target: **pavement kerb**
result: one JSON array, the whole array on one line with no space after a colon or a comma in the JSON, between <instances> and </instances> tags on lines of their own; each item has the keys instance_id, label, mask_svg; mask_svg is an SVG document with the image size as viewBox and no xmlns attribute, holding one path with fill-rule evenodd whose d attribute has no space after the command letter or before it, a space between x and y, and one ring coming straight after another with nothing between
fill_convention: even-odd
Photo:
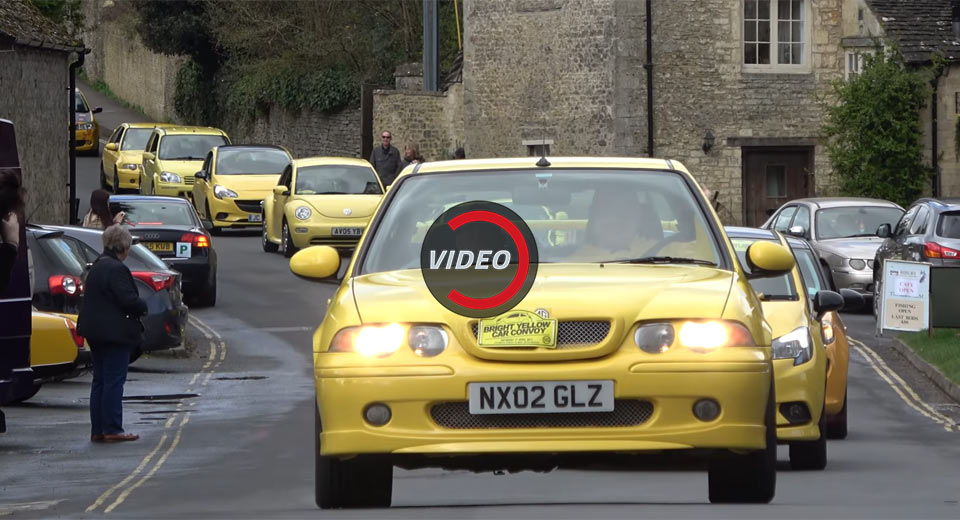
<instances>
[{"instance_id":1,"label":"pavement kerb","mask_svg":"<svg viewBox=\"0 0 960 520\"><path fill-rule=\"evenodd\" d=\"M960 403L960 385L952 381L939 369L925 360L911 348L898 338L894 338L892 345L893 349L907 359L913 366L927 377L939 388L955 401Z\"/></svg>"}]
</instances>

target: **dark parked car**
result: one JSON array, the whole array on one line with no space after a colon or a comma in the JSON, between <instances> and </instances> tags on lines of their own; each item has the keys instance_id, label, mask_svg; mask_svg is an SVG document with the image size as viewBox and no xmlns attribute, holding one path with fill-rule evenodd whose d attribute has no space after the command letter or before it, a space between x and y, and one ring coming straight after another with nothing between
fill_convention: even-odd
<instances>
[{"instance_id":1,"label":"dark parked car","mask_svg":"<svg viewBox=\"0 0 960 520\"><path fill-rule=\"evenodd\" d=\"M203 306L215 306L217 290L217 257L209 230L213 224L201 220L190 202L183 198L131 195L116 195L109 198L112 212L124 211L126 215L124 223L131 226L131 234L172 268L182 273L183 293Z\"/></svg>"},{"instance_id":2,"label":"dark parked car","mask_svg":"<svg viewBox=\"0 0 960 520\"><path fill-rule=\"evenodd\" d=\"M879 312L877 295L883 292L879 286L882 274L882 263L883 259L927 262L934 266L960 267L960 199L940 199L924 198L915 202L895 225L884 224L878 227L876 235L884 240L876 252L873 273L875 302L874 313Z\"/></svg>"},{"instance_id":3,"label":"dark parked car","mask_svg":"<svg viewBox=\"0 0 960 520\"><path fill-rule=\"evenodd\" d=\"M80 306L86 269L86 259L89 254L98 254L94 250L80 240L64 236L62 232L28 224L26 231L31 278L32 296L33 305L39 310L58 313L77 314Z\"/></svg>"},{"instance_id":4,"label":"dark parked car","mask_svg":"<svg viewBox=\"0 0 960 520\"><path fill-rule=\"evenodd\" d=\"M141 243L133 245L124 263L131 271L135 279L140 297L147 303L148 313L141 320L144 325L144 343L140 351L151 351L175 347L181 344L189 310L183 303L181 288L181 274L168 266ZM64 236L80 240L91 248L85 252L87 263L95 261L97 256L96 251L102 251L102 230L62 226L44 226L45 228L60 231ZM139 356L140 352L135 352L133 358Z\"/></svg>"}]
</instances>

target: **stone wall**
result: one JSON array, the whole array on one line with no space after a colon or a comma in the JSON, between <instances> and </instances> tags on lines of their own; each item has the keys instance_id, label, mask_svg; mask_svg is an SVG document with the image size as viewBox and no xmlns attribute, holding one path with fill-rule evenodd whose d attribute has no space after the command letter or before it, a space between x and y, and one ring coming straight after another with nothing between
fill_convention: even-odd
<instances>
[{"instance_id":1,"label":"stone wall","mask_svg":"<svg viewBox=\"0 0 960 520\"><path fill-rule=\"evenodd\" d=\"M360 157L361 137L360 133L361 114L359 109L345 109L332 114L326 114L309 111L294 112L279 108L273 108L268 115L259 118L252 122L234 122L223 125L234 143L248 143L281 145L287 148L295 158L314 156L337 156Z\"/></svg>"},{"instance_id":2,"label":"stone wall","mask_svg":"<svg viewBox=\"0 0 960 520\"><path fill-rule=\"evenodd\" d=\"M0 95L0 117L14 122L18 148L27 196L26 220L33 223L67 224L69 211L69 133L68 58L68 53L24 47L14 45L11 52L0 52L0 91L16 95Z\"/></svg>"},{"instance_id":3,"label":"stone wall","mask_svg":"<svg viewBox=\"0 0 960 520\"><path fill-rule=\"evenodd\" d=\"M391 131L394 145L402 152L405 144L413 142L419 145L421 155L428 161L449 159L456 148L464 144L464 84L454 83L446 92L436 93L420 91L388 90L374 90L374 116L373 121L374 147L380 144L379 133L385 130ZM468 157L475 157L468 147L466 151Z\"/></svg>"}]
</instances>

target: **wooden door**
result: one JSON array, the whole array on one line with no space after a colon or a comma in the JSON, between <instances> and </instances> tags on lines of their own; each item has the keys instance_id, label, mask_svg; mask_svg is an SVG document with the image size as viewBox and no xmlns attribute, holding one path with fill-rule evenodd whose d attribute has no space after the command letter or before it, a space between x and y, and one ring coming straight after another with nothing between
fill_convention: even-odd
<instances>
[{"instance_id":1,"label":"wooden door","mask_svg":"<svg viewBox=\"0 0 960 520\"><path fill-rule=\"evenodd\" d=\"M812 178L813 166L813 153L811 149L799 148L770 150L762 149L743 149L743 193L744 225L754 227L760 226L782 205L792 200L813 195L813 182Z\"/></svg>"}]
</instances>

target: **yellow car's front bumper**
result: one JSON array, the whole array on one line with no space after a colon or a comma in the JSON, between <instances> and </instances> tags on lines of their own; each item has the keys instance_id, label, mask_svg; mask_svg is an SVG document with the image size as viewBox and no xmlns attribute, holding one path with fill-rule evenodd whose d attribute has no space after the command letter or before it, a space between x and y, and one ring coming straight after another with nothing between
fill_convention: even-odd
<instances>
[{"instance_id":1,"label":"yellow car's front bumper","mask_svg":"<svg viewBox=\"0 0 960 520\"><path fill-rule=\"evenodd\" d=\"M141 174L139 166L137 170L131 170L124 168L117 168L118 188L125 189L131 189L138 190L140 186L140 178Z\"/></svg>"},{"instance_id":2,"label":"yellow car's front bumper","mask_svg":"<svg viewBox=\"0 0 960 520\"><path fill-rule=\"evenodd\" d=\"M815 440L820 437L818 422L824 406L824 381L823 368L818 365L818 360L812 360L794 367L794 359L778 359L773 361L775 374L777 409L777 432L779 441L806 441ZM810 420L802 423L791 423L782 411L780 406L788 403L803 403L809 412Z\"/></svg>"},{"instance_id":3,"label":"yellow car's front bumper","mask_svg":"<svg viewBox=\"0 0 960 520\"><path fill-rule=\"evenodd\" d=\"M326 245L334 247L342 247L346 248L355 247L367 225L369 221L369 217L351 218L328 219L320 221L301 221L296 219L288 220L290 228L292 241L297 248L303 248L315 245ZM335 228L342 228L354 230L359 230L359 234L343 234L333 235Z\"/></svg>"},{"instance_id":4,"label":"yellow car's front bumper","mask_svg":"<svg viewBox=\"0 0 960 520\"><path fill-rule=\"evenodd\" d=\"M98 148L99 144L99 134L98 130L95 126L93 129L87 130L76 130L75 135L75 149L78 151L91 151Z\"/></svg>"},{"instance_id":5,"label":"yellow car's front bumper","mask_svg":"<svg viewBox=\"0 0 960 520\"><path fill-rule=\"evenodd\" d=\"M219 199L208 193L206 198L212 220L215 227L258 227L262 225L262 200L226 199Z\"/></svg>"},{"instance_id":6,"label":"yellow car's front bumper","mask_svg":"<svg viewBox=\"0 0 960 520\"><path fill-rule=\"evenodd\" d=\"M326 367L321 357L315 372L317 401L321 422L321 451L322 455L403 454L466 455L488 453L540 453L612 451L635 452L700 448L759 450L766 446L764 419L772 374L769 362L721 362L643 363L635 356L618 354L604 359L558 363L501 363L470 361L455 357L452 363L394 365L390 367L364 366L356 355L319 353L314 356L344 356L359 361L351 366ZM578 426L576 414L554 414L559 426L523 428L441 426L432 414L434 406L453 402L465 420L482 416L471 416L467 410L468 382L549 381L560 380L614 380L614 399L647 401L653 406L649 417L632 426ZM379 427L368 424L362 416L366 407L373 403L387 404L393 413L389 422ZM693 415L694 402L709 397L720 403L720 416L706 423Z\"/></svg>"},{"instance_id":7,"label":"yellow car's front bumper","mask_svg":"<svg viewBox=\"0 0 960 520\"><path fill-rule=\"evenodd\" d=\"M158 181L154 182L155 195L164 196L180 197L192 200L193 198L193 179L190 179L190 183L173 183Z\"/></svg>"}]
</instances>

